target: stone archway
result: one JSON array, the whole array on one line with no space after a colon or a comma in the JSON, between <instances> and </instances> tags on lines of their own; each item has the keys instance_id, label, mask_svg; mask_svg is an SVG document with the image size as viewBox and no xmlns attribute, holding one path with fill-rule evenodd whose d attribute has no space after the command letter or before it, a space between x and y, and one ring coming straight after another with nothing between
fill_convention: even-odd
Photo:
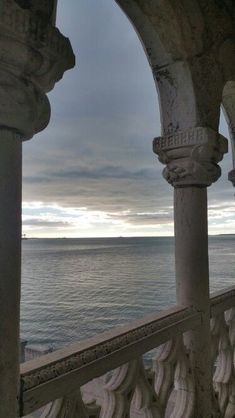
<instances>
[{"instance_id":1,"label":"stone archway","mask_svg":"<svg viewBox=\"0 0 235 418\"><path fill-rule=\"evenodd\" d=\"M129 17L141 39L151 67L158 91L161 110L162 137L154 139L153 148L160 161L166 165L163 174L167 181L174 186L175 247L177 300L179 305L192 306L203 315L201 332L191 332L186 337L186 344L191 350L191 358L196 368L195 378L196 386L196 417L210 418L214 402L212 392L210 360L210 326L207 209L207 188L220 177L221 171L217 163L223 158L223 154L227 152L227 140L218 133L220 110L224 85L230 79L235 63L234 44L230 37L235 35L234 26L234 7L228 2L193 0L175 2L171 1L115 0Z\"/></svg>"},{"instance_id":2,"label":"stone archway","mask_svg":"<svg viewBox=\"0 0 235 418\"><path fill-rule=\"evenodd\" d=\"M196 401L195 414L198 418L210 418L212 410L212 391L210 341L210 317L207 216L207 188L220 177L219 163L227 149L227 142L218 132L220 106L224 90L224 106L230 118L232 113L225 84L234 79L235 57L234 49L235 29L235 6L231 0L192 0L184 1L164 0L116 0L134 26L141 39L151 67L159 95L163 136L154 140L154 151L165 166L164 177L175 189L175 207L176 283L178 304L192 307L202 316L200 329L188 331L185 340L195 372ZM1 282L0 327L0 363L1 373L0 386L0 416L11 418L18 416L19 375L18 350L21 221L20 217L21 195L21 142L45 127L49 119L49 106L45 95L62 76L64 71L74 65L74 57L68 41L54 28L55 1L35 0L2 0L0 18L2 50L1 61L1 110L0 114L1 136L1 173L0 195L1 199L0 236L0 245L3 250L0 255L1 270L3 278Z\"/></svg>"}]
</instances>

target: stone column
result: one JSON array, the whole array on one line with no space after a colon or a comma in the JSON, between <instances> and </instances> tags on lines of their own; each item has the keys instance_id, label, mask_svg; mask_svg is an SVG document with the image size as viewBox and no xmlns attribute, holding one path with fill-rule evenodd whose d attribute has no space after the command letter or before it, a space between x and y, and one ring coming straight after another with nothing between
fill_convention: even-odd
<instances>
[{"instance_id":1,"label":"stone column","mask_svg":"<svg viewBox=\"0 0 235 418\"><path fill-rule=\"evenodd\" d=\"M227 140L216 132L211 129L203 127L197 127L156 139L153 143L153 149L162 163L166 164L163 174L166 179L174 188L175 251L176 281L177 304L192 307L202 315L202 323L199 329L186 333L185 342L189 349L194 370L196 397L196 418L211 418L212 404L211 406L212 392L211 357L210 348L210 314L209 291L208 244L207 217L207 192L206 188L220 176L220 169L217 163L227 151Z\"/></svg>"},{"instance_id":2,"label":"stone column","mask_svg":"<svg viewBox=\"0 0 235 418\"><path fill-rule=\"evenodd\" d=\"M19 322L20 300L21 258L21 199L22 177L22 141L30 139L33 135L46 127L50 117L50 107L46 94L62 76L65 70L74 66L74 58L69 41L60 34L58 30L47 23L40 16L36 16L29 10L23 8L12 0L1 0L0 11L0 48L1 52L0 65L0 269L1 273L0 278L0 418L15 418L19 416Z\"/></svg>"}]
</instances>

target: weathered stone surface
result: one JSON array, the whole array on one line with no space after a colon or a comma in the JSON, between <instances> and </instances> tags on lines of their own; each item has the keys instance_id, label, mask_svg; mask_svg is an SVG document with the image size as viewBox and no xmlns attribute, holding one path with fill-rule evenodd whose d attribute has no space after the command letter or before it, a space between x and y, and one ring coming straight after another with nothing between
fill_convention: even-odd
<instances>
[{"instance_id":1,"label":"weathered stone surface","mask_svg":"<svg viewBox=\"0 0 235 418\"><path fill-rule=\"evenodd\" d=\"M232 183L235 188L235 82L233 81L229 81L231 82L227 82L224 88L223 93L223 108L225 117L228 124L231 142L232 155L233 165L233 170L229 172L228 177L228 178Z\"/></svg>"},{"instance_id":2,"label":"weathered stone surface","mask_svg":"<svg viewBox=\"0 0 235 418\"><path fill-rule=\"evenodd\" d=\"M62 78L64 71L74 66L74 57L70 43L66 38L41 15L33 13L33 9L24 9L12 0L2 0L0 10L0 48L1 52L0 61L0 126L8 127L20 133L23 139L29 139L36 133L45 128L49 121L50 117L50 106L47 98L46 93L53 88L55 83Z\"/></svg>"},{"instance_id":3,"label":"weathered stone surface","mask_svg":"<svg viewBox=\"0 0 235 418\"><path fill-rule=\"evenodd\" d=\"M228 173L228 180L232 182L232 183L235 188L235 171L234 169L232 170Z\"/></svg>"},{"instance_id":4,"label":"weathered stone surface","mask_svg":"<svg viewBox=\"0 0 235 418\"><path fill-rule=\"evenodd\" d=\"M21 260L21 215L22 163L22 141L30 138L36 133L45 128L50 118L50 106L46 94L63 75L64 71L74 66L74 56L69 42L53 25L53 14L51 2L26 1L0 0L0 159L0 265L1 269L0 290L0 418L14 418L19 417L19 343Z\"/></svg>"},{"instance_id":5,"label":"weathered stone surface","mask_svg":"<svg viewBox=\"0 0 235 418\"><path fill-rule=\"evenodd\" d=\"M158 379L158 394L162 401L165 392L174 383L179 396L176 411L177 416L185 417L210 418L213 412L210 340L209 327L210 314L207 230L207 197L205 187L217 180L220 174L219 162L227 150L227 142L218 132L221 101L225 109L230 129L233 151L235 147L235 97L233 84L235 80L235 7L234 0L116 0L130 18L142 41L151 67L158 91L161 110L162 137L154 140L154 150L165 167L164 176L175 188L175 238L177 303L183 306L190 307L201 323L196 326L190 325L179 350L183 357L176 356L173 363L157 365L163 374L170 373L167 379ZM0 417L15 418L17 414L18 374L18 354L17 349L19 317L20 250L20 198L21 184L15 180L21 176L20 155L21 139L28 139L47 125L50 115L50 108L46 94L62 76L65 70L74 66L74 58L69 41L54 27L54 0L2 0L0 6L0 129L2 185L1 197L2 207L1 216L2 268L0 317L7 319L0 324L0 366L1 371L0 388ZM129 355L129 346L144 352L158 338L164 338L152 323L132 330L108 341L99 341L96 345L76 353L69 353L59 360L41 360L40 366L22 375L22 399L28 410L58 397L63 397L50 407L49 416L72 416L80 411L87 416L86 410L74 391L90 373L96 376L102 370L112 369L115 361L119 367L106 387L108 408L102 412L104 417L124 416L123 411L128 410L139 370L139 395L135 401L138 406L144 405L146 416L158 416L158 412L142 366L132 365L138 360L128 358L129 364L123 366L124 357ZM232 317L229 326L222 317L221 336L224 329L230 328L221 342L219 367L215 383L218 387L220 409L230 416L234 413L234 390L229 381L232 369L231 353L234 348L234 326ZM170 330L169 340L182 324L182 319L171 329L165 322L162 333ZM163 358L174 356L174 342L163 350ZM235 174L233 169L229 176L231 181L235 183ZM13 263L9 263L9 254L14 257ZM5 168L6 161L12 161Z\"/></svg>"},{"instance_id":6,"label":"weathered stone surface","mask_svg":"<svg viewBox=\"0 0 235 418\"><path fill-rule=\"evenodd\" d=\"M48 23L53 21L55 8L56 6L57 0L15 0L15 1L21 8L30 10L33 14L40 17L46 21Z\"/></svg>"},{"instance_id":7,"label":"weathered stone surface","mask_svg":"<svg viewBox=\"0 0 235 418\"><path fill-rule=\"evenodd\" d=\"M138 0L116 0L128 16L135 27L143 43L156 83L159 94L159 99L161 110L163 135L171 134L178 130L183 130L197 126L207 126L217 130L219 121L221 99L223 88L227 81L235 79L235 20L234 16L235 4L228 5L226 1L206 0L196 0L180 1L167 0L163 2Z\"/></svg>"},{"instance_id":8,"label":"weathered stone surface","mask_svg":"<svg viewBox=\"0 0 235 418\"><path fill-rule=\"evenodd\" d=\"M193 129L189 129L185 131L162 137L155 138L153 142L153 150L158 156L160 162L167 165L163 172L163 175L167 181L175 187L180 187L193 185L204 186L208 186L219 178L221 171L217 163L222 160L223 156L227 151L227 140L221 135L209 128L198 127Z\"/></svg>"}]
</instances>

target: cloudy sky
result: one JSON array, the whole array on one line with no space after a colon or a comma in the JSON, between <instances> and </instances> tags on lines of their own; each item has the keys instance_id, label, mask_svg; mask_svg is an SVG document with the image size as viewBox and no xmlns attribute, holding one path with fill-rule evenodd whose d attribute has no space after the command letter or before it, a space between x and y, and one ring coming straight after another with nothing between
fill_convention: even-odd
<instances>
[{"instance_id":1,"label":"cloudy sky","mask_svg":"<svg viewBox=\"0 0 235 418\"><path fill-rule=\"evenodd\" d=\"M152 75L142 48L136 34L127 19L115 3L109 0L59 0L57 25L63 34L70 38L77 61L76 68L66 73L49 96L52 109L51 123L45 131L24 144L23 219L23 231L27 236L46 237L67 237L173 235L172 208L172 200L173 190L161 176L162 167L152 152L152 139L160 134L159 108ZM234 191L231 184L227 181L227 174L231 167L231 155L227 155L222 163L223 177L209 189L209 230L210 234L235 232L235 210ZM221 132L227 137L226 125L221 117Z\"/></svg>"}]
</instances>

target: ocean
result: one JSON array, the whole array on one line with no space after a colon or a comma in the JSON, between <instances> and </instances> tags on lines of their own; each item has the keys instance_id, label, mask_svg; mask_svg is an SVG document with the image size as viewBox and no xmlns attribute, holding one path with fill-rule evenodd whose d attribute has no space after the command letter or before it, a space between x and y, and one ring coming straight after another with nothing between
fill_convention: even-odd
<instances>
[{"instance_id":1,"label":"ocean","mask_svg":"<svg viewBox=\"0 0 235 418\"><path fill-rule=\"evenodd\" d=\"M175 304L174 253L174 238L170 237L126 238L64 239L30 239L22 241L22 286L21 309L21 338L27 340L29 344L34 344L55 349L63 347L73 342L80 341L111 328L162 310ZM235 244L235 236L214 236L209 238L210 272L210 281L211 291L222 289L235 284L234 264Z\"/></svg>"}]
</instances>

